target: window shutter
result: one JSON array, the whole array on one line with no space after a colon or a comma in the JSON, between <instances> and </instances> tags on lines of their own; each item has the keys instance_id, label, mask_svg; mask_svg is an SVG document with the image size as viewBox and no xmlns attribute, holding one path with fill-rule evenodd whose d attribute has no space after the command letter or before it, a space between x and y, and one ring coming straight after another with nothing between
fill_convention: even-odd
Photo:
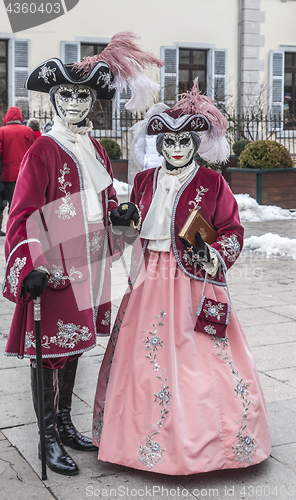
<instances>
[{"instance_id":1,"label":"window shutter","mask_svg":"<svg viewBox=\"0 0 296 500\"><path fill-rule=\"evenodd\" d=\"M226 108L226 49L212 49L212 64L211 87L212 93L211 97L216 101L220 108Z\"/></svg>"},{"instance_id":2,"label":"window shutter","mask_svg":"<svg viewBox=\"0 0 296 500\"><path fill-rule=\"evenodd\" d=\"M178 47L171 47L161 46L161 58L164 62L164 65L161 69L161 100L171 107L176 103L178 97L179 77L179 51Z\"/></svg>"},{"instance_id":3,"label":"window shutter","mask_svg":"<svg viewBox=\"0 0 296 500\"><path fill-rule=\"evenodd\" d=\"M81 60L81 46L80 42L72 42L62 41L61 44L61 59L64 64L69 64L74 63Z\"/></svg>"},{"instance_id":4,"label":"window shutter","mask_svg":"<svg viewBox=\"0 0 296 500\"><path fill-rule=\"evenodd\" d=\"M118 133L120 133L120 129L125 130L129 128L133 125L133 113L129 111L125 108L125 104L130 100L132 96L130 87L127 85L126 89L119 93L117 89L117 115L116 120Z\"/></svg>"},{"instance_id":5,"label":"window shutter","mask_svg":"<svg viewBox=\"0 0 296 500\"><path fill-rule=\"evenodd\" d=\"M29 91L24 87L29 74L30 61L29 60L30 40L12 39L11 38L12 58L13 65L11 79L11 88L12 86L11 98L12 106L18 106L20 109L24 118L29 118Z\"/></svg>"},{"instance_id":6,"label":"window shutter","mask_svg":"<svg viewBox=\"0 0 296 500\"><path fill-rule=\"evenodd\" d=\"M269 102L270 124L270 131L279 131L283 130L283 122L284 100L284 51L270 51L270 61L269 84Z\"/></svg>"}]
</instances>

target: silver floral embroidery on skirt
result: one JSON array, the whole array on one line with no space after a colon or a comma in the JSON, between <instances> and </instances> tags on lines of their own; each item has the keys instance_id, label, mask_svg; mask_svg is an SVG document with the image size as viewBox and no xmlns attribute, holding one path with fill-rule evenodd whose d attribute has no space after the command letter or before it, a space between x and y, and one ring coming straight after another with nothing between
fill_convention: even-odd
<instances>
[{"instance_id":1,"label":"silver floral embroidery on skirt","mask_svg":"<svg viewBox=\"0 0 296 500\"><path fill-rule=\"evenodd\" d=\"M25 266L27 258L25 256L21 259L18 257L15 261L12 267L11 267L9 275L7 276L7 280L10 286L10 291L16 298L17 292L17 288L18 286L20 273L22 268Z\"/></svg>"},{"instance_id":2,"label":"silver floral embroidery on skirt","mask_svg":"<svg viewBox=\"0 0 296 500\"><path fill-rule=\"evenodd\" d=\"M232 446L233 452L235 456L234 460L241 463L243 462L250 463L256 451L256 449L254 438L244 432L247 427L247 413L252 402L248 399L249 393L248 389L249 385L244 382L242 378L239 377L238 371L235 371L233 363L228 354L227 350L229 347L227 335L226 339L217 337L212 339L215 347L220 349L216 356L223 358L221 359L226 362L235 378L236 378L236 385L234 389L235 395L242 400L243 411L242 418L239 422L241 426L236 436L237 440L236 446Z\"/></svg>"},{"instance_id":3,"label":"silver floral embroidery on skirt","mask_svg":"<svg viewBox=\"0 0 296 500\"><path fill-rule=\"evenodd\" d=\"M103 426L104 413L105 403L102 403L102 410L99 412L94 420L93 425L93 436L96 440L98 444L99 443L101 439L101 437Z\"/></svg>"},{"instance_id":4,"label":"silver floral embroidery on skirt","mask_svg":"<svg viewBox=\"0 0 296 500\"><path fill-rule=\"evenodd\" d=\"M146 464L149 469L158 464L164 462L163 454L165 450L158 441L154 440L155 436L160 435L160 429L163 425L169 413L168 407L170 403L171 395L167 381L167 377L164 376L166 369L161 369L157 362L157 352L159 348L163 348L163 342L157 334L157 328L163 326L166 314L163 310L155 318L159 320L156 326L153 322L153 331L149 333L147 337L143 340L146 344L145 348L150 352L145 356L153 366L153 369L156 373L156 378L161 381L161 386L158 392L154 396L154 402L157 402L161 408L160 413L160 417L156 424L151 424L150 427L154 430L146 436L145 445L140 447L139 452L140 456L138 459L141 463Z\"/></svg>"}]
</instances>

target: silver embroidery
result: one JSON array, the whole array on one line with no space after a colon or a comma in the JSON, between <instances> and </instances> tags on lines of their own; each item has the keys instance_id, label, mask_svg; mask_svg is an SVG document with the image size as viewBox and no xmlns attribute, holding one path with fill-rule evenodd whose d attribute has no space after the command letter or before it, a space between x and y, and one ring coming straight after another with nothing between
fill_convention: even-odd
<instances>
[{"instance_id":1,"label":"silver embroidery","mask_svg":"<svg viewBox=\"0 0 296 500\"><path fill-rule=\"evenodd\" d=\"M62 197L62 199L63 203L59 206L59 209L55 211L58 215L59 218L63 217L63 220L68 219L76 215L76 212L74 207L72 203L70 203L70 194L71 193L66 191L67 186L72 186L72 183L65 180L65 175L70 173L70 170L66 163L65 163L60 171L61 175L62 176L58 178L59 185L60 184L59 188L66 196Z\"/></svg>"},{"instance_id":2,"label":"silver embroidery","mask_svg":"<svg viewBox=\"0 0 296 500\"><path fill-rule=\"evenodd\" d=\"M97 80L97 85L101 79L104 83L102 86L102 88L108 87L108 91L110 91L114 89L115 88L113 83L112 82L112 76L110 72L107 73L99 71L99 75L100 75Z\"/></svg>"},{"instance_id":3,"label":"silver embroidery","mask_svg":"<svg viewBox=\"0 0 296 500\"><path fill-rule=\"evenodd\" d=\"M38 75L38 79L41 78L43 79L45 83L50 84L49 78L48 77L52 76L53 81L55 82L57 81L55 73L56 72L56 68L51 68L45 64L40 68L40 70Z\"/></svg>"},{"instance_id":4,"label":"silver embroidery","mask_svg":"<svg viewBox=\"0 0 296 500\"><path fill-rule=\"evenodd\" d=\"M194 200L190 200L188 203L189 205L193 204L194 205L193 209L189 209L190 213L193 210L198 210L202 207L198 206L202 199L202 198L207 191L208 193L208 188L204 188L203 186L200 186L200 188L196 188L197 195L196 196Z\"/></svg>"},{"instance_id":5,"label":"silver embroidery","mask_svg":"<svg viewBox=\"0 0 296 500\"><path fill-rule=\"evenodd\" d=\"M94 235L91 242L91 248L90 246L91 251L93 254L98 251L102 248L103 244L102 239L103 241L103 237L104 236L100 235L100 231L96 232L94 232Z\"/></svg>"},{"instance_id":6,"label":"silver embroidery","mask_svg":"<svg viewBox=\"0 0 296 500\"><path fill-rule=\"evenodd\" d=\"M160 132L161 131L163 127L163 123L157 119L154 119L154 120L151 125L152 130L154 131L156 130Z\"/></svg>"},{"instance_id":7,"label":"silver embroidery","mask_svg":"<svg viewBox=\"0 0 296 500\"><path fill-rule=\"evenodd\" d=\"M102 433L104 416L105 402L100 402L99 405L102 409L97 415L94 420L93 427L93 435L97 442L99 443L101 439L101 435ZM110 359L110 365L112 364L113 356L114 358L115 349L117 342L123 318L117 317L117 318L113 327L109 343L110 343L113 349ZM109 379L109 374L106 377L106 386L108 385ZM123 311L123 316L124 318L125 311Z\"/></svg>"},{"instance_id":8,"label":"silver embroidery","mask_svg":"<svg viewBox=\"0 0 296 500\"><path fill-rule=\"evenodd\" d=\"M65 285L65 282L67 279L71 281L75 281L75 278L72 276L75 274L79 275L77 277L81 279L83 275L80 271L76 271L73 265L70 271L69 276L63 274L62 266L60 266L52 265L53 270L51 271L50 276L48 280L48 283L53 284L55 288L62 283L62 285Z\"/></svg>"},{"instance_id":9,"label":"silver embroidery","mask_svg":"<svg viewBox=\"0 0 296 500\"><path fill-rule=\"evenodd\" d=\"M105 312L105 318L101 321L101 325L102 324L106 326L108 326L110 324L111 318L111 309Z\"/></svg>"},{"instance_id":10,"label":"silver embroidery","mask_svg":"<svg viewBox=\"0 0 296 500\"><path fill-rule=\"evenodd\" d=\"M218 303L217 305L212 303L211 300L207 299L209 303L205 304L204 303L204 307L208 309L203 309L203 311L207 319L209 316L213 317L217 317L217 320L220 321L221 316L224 316L225 314L226 313L222 312L225 304Z\"/></svg>"},{"instance_id":11,"label":"silver embroidery","mask_svg":"<svg viewBox=\"0 0 296 500\"><path fill-rule=\"evenodd\" d=\"M7 276L7 280L10 286L10 291L16 298L17 292L17 288L18 286L20 273L22 268L25 266L27 258L25 257L24 256L21 260L18 256L15 261L12 267L11 267L9 275Z\"/></svg>"},{"instance_id":12,"label":"silver embroidery","mask_svg":"<svg viewBox=\"0 0 296 500\"><path fill-rule=\"evenodd\" d=\"M157 352L159 348L163 348L163 342L157 334L157 328L163 326L166 314L163 310L155 317L159 320L156 326L153 322L153 332L149 331L149 335L143 340L146 344L145 348L150 352L145 356L153 366L153 370L157 373L155 377L161 381L161 387L157 394L154 394L154 402L157 402L161 408L160 413L160 417L156 424L151 424L150 426L154 431L146 436L145 445L140 447L139 452L140 456L138 459L141 463L146 464L149 469L158 464L164 462L163 454L165 450L162 448L161 444L153 439L155 435L160 435L160 429L163 425L166 418L169 413L168 407L170 403L171 395L167 381L167 377L164 376L166 369L161 369L156 360Z\"/></svg>"},{"instance_id":13,"label":"silver embroidery","mask_svg":"<svg viewBox=\"0 0 296 500\"><path fill-rule=\"evenodd\" d=\"M91 339L92 335L88 327L82 327L78 326L73 323L68 323L64 324L62 320L58 320L57 324L58 328L58 332L56 336L49 337L45 334L42 338L42 347L46 349L50 349L50 343L62 348L68 348L73 349L78 342L83 341L87 341ZM36 348L36 344L34 335L32 330L31 332L26 332L25 337L25 351L31 347Z\"/></svg>"},{"instance_id":14,"label":"silver embroidery","mask_svg":"<svg viewBox=\"0 0 296 500\"><path fill-rule=\"evenodd\" d=\"M25 335L25 350L27 350L32 347L35 348L36 348L35 338L33 332L33 331L29 332L26 332Z\"/></svg>"},{"instance_id":15,"label":"silver embroidery","mask_svg":"<svg viewBox=\"0 0 296 500\"><path fill-rule=\"evenodd\" d=\"M93 436L96 440L98 444L99 443L101 439L101 436L103 427L104 411L105 407L105 403L103 403L102 406L103 406L102 410L98 413L96 418L94 419L93 426Z\"/></svg>"},{"instance_id":16,"label":"silver embroidery","mask_svg":"<svg viewBox=\"0 0 296 500\"><path fill-rule=\"evenodd\" d=\"M223 254L230 262L234 262L238 256L240 252L240 245L235 234L230 235L232 236L226 237L224 234L222 237L219 241L216 242L221 245L223 253Z\"/></svg>"},{"instance_id":17,"label":"silver embroidery","mask_svg":"<svg viewBox=\"0 0 296 500\"><path fill-rule=\"evenodd\" d=\"M223 358L221 359L226 362L236 379L236 385L234 388L235 395L242 400L243 410L242 419L238 421L241 426L236 436L237 440L236 446L232 446L233 452L235 456L234 460L241 463L244 462L251 463L253 457L257 449L255 445L254 438L247 434L243 434L247 426L247 415L251 402L248 398L249 394L248 388L250 384L246 384L239 376L238 371L235 371L233 362L229 356L227 350L229 347L227 335L225 339L217 337L212 339L215 347L220 349L216 356Z\"/></svg>"},{"instance_id":18,"label":"silver embroidery","mask_svg":"<svg viewBox=\"0 0 296 500\"><path fill-rule=\"evenodd\" d=\"M216 335L216 330L213 325L206 325L204 328L204 330L207 334L212 335Z\"/></svg>"},{"instance_id":19,"label":"silver embroidery","mask_svg":"<svg viewBox=\"0 0 296 500\"><path fill-rule=\"evenodd\" d=\"M195 267L193 268L195 269L202 264L207 262L207 259L200 256L199 253L196 253L189 249L190 247L184 249L183 260L184 258L185 263L188 267L188 265Z\"/></svg>"}]
</instances>

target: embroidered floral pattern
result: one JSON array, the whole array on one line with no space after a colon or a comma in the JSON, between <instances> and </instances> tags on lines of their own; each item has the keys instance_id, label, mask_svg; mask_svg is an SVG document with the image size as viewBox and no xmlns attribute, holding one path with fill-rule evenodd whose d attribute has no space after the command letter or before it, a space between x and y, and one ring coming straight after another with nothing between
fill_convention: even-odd
<instances>
[{"instance_id":1,"label":"embroidered floral pattern","mask_svg":"<svg viewBox=\"0 0 296 500\"><path fill-rule=\"evenodd\" d=\"M32 347L35 348L36 348L35 338L33 332L33 331L29 332L26 332L25 335L25 350L27 350Z\"/></svg>"},{"instance_id":2,"label":"embroidered floral pattern","mask_svg":"<svg viewBox=\"0 0 296 500\"><path fill-rule=\"evenodd\" d=\"M79 275L77 277L81 279L83 275L80 271L76 271L73 265L70 271L69 276L63 274L62 267L63 266L60 266L52 265L53 270L51 271L50 276L48 280L48 283L53 284L55 289L59 284L65 285L66 280L75 281L74 274L75 274Z\"/></svg>"},{"instance_id":3,"label":"embroidered floral pattern","mask_svg":"<svg viewBox=\"0 0 296 500\"><path fill-rule=\"evenodd\" d=\"M105 407L105 403L102 404L103 407L101 411L99 412L94 420L93 425L93 436L96 440L98 444L99 443L101 439L101 437L103 426L104 411Z\"/></svg>"},{"instance_id":4,"label":"embroidered floral pattern","mask_svg":"<svg viewBox=\"0 0 296 500\"><path fill-rule=\"evenodd\" d=\"M238 256L240 252L240 245L235 234L233 234L228 237L227 238L224 234L221 239L221 240L217 241L221 246L223 251L223 255L231 262L234 262Z\"/></svg>"},{"instance_id":5,"label":"embroidered floral pattern","mask_svg":"<svg viewBox=\"0 0 296 500\"><path fill-rule=\"evenodd\" d=\"M21 260L18 256L15 261L12 267L11 267L9 275L7 276L7 280L10 286L10 291L16 298L17 292L17 288L18 286L20 273L22 268L25 266L27 258L25 257L24 256Z\"/></svg>"},{"instance_id":6,"label":"embroidered floral pattern","mask_svg":"<svg viewBox=\"0 0 296 500\"><path fill-rule=\"evenodd\" d=\"M247 413L252 402L248 399L249 393L248 389L249 385L244 382L239 376L238 371L235 371L234 365L228 354L227 350L229 347L227 335L225 339L217 337L212 339L215 347L220 349L216 356L222 357L222 360L226 362L235 378L236 378L236 385L234 389L236 397L240 397L242 401L243 411L242 418L239 422L241 426L236 436L237 440L236 446L232 446L233 452L235 456L234 460L241 463L244 462L250 463L257 449L255 445L254 438L247 434L243 434L247 426Z\"/></svg>"},{"instance_id":7,"label":"embroidered floral pattern","mask_svg":"<svg viewBox=\"0 0 296 500\"><path fill-rule=\"evenodd\" d=\"M163 310L156 317L158 320L156 326L153 322L153 329L143 341L145 342L145 349L150 352L145 356L153 366L153 370L158 373L155 377L161 381L161 387L157 394L154 394L154 402L157 402L160 407L160 417L156 424L151 424L150 427L154 430L149 434L146 437L144 446L140 446L139 452L140 456L138 459L141 463L146 464L149 469L158 464L164 462L163 455L165 450L158 441L154 440L154 437L160 434L160 429L163 425L169 413L168 407L170 403L171 395L167 383L167 379L164 375L166 371L165 369L161 369L156 360L158 350L163 347L163 342L157 334L157 328L163 326L166 314Z\"/></svg>"},{"instance_id":8,"label":"embroidered floral pattern","mask_svg":"<svg viewBox=\"0 0 296 500\"><path fill-rule=\"evenodd\" d=\"M212 335L216 335L216 330L213 325L206 325L204 328L204 330L207 334Z\"/></svg>"},{"instance_id":9,"label":"embroidered floral pattern","mask_svg":"<svg viewBox=\"0 0 296 500\"><path fill-rule=\"evenodd\" d=\"M46 349L50 349L50 344L53 344L59 347L64 348L68 348L73 349L78 342L82 341L86 342L86 341L90 340L92 335L88 327L82 327L78 326L73 323L64 324L62 320L58 320L57 327L58 325L58 331L57 335L50 337L46 335L42 337L42 347ZM25 337L25 351L32 347L35 349L36 345L35 338L33 332L26 332Z\"/></svg>"},{"instance_id":10,"label":"embroidered floral pattern","mask_svg":"<svg viewBox=\"0 0 296 500\"><path fill-rule=\"evenodd\" d=\"M97 442L99 443L101 439L101 435L102 433L104 416L105 402L100 402L99 404L102 409L97 415L94 420L93 427L93 435ZM118 316L114 324L111 335L109 343L110 343L113 349L110 359L110 366L112 363L118 338L125 311L124 310L122 319ZM107 375L106 380L106 386L108 385L109 375ZM111 310L110 315L111 317Z\"/></svg>"},{"instance_id":11,"label":"embroidered floral pattern","mask_svg":"<svg viewBox=\"0 0 296 500\"><path fill-rule=\"evenodd\" d=\"M101 322L104 326L108 326L110 324L111 318L111 309L105 312L105 316L103 320Z\"/></svg>"},{"instance_id":12,"label":"embroidered floral pattern","mask_svg":"<svg viewBox=\"0 0 296 500\"><path fill-rule=\"evenodd\" d=\"M57 81L55 73L56 72L56 68L51 68L45 64L40 68L40 70L38 75L38 79L41 78L43 79L45 83L50 84L49 77L52 76L52 80L55 82Z\"/></svg>"},{"instance_id":13,"label":"embroidered floral pattern","mask_svg":"<svg viewBox=\"0 0 296 500\"><path fill-rule=\"evenodd\" d=\"M211 300L207 299L209 303L205 304L204 303L204 307L208 309L203 309L203 311L207 319L209 316L214 317L216 317L219 322L220 320L222 318L220 317L225 315L224 311L223 313L224 304L219 303L215 304L212 303Z\"/></svg>"},{"instance_id":14,"label":"embroidered floral pattern","mask_svg":"<svg viewBox=\"0 0 296 500\"><path fill-rule=\"evenodd\" d=\"M110 91L114 89L115 88L112 82L112 76L110 72L107 73L99 71L99 76L97 80L97 85L101 80L104 82L102 86L102 88L108 87L108 91Z\"/></svg>"},{"instance_id":15,"label":"embroidered floral pattern","mask_svg":"<svg viewBox=\"0 0 296 500\"><path fill-rule=\"evenodd\" d=\"M71 193L66 191L67 186L72 186L72 183L65 180L65 175L70 173L70 169L68 168L66 163L65 163L60 171L61 175L62 176L58 178L59 185L60 183L59 190L62 191L65 195L62 199L63 203L59 206L59 209L55 211L58 215L59 218L63 217L63 220L68 219L76 215L76 212L74 207L72 203L70 203L70 194Z\"/></svg>"},{"instance_id":16,"label":"embroidered floral pattern","mask_svg":"<svg viewBox=\"0 0 296 500\"><path fill-rule=\"evenodd\" d=\"M196 188L197 194L194 200L190 200L188 203L189 205L194 204L193 209L189 209L190 213L193 210L198 210L202 207L198 206L199 204L202 200L202 198L207 191L208 193L208 188L204 188L203 186L200 186L200 188Z\"/></svg>"},{"instance_id":17,"label":"embroidered floral pattern","mask_svg":"<svg viewBox=\"0 0 296 500\"><path fill-rule=\"evenodd\" d=\"M154 119L151 125L152 130L154 131L156 130L160 132L161 131L163 127L163 123L159 120L158 119Z\"/></svg>"},{"instance_id":18,"label":"embroidered floral pattern","mask_svg":"<svg viewBox=\"0 0 296 500\"><path fill-rule=\"evenodd\" d=\"M100 235L100 231L96 232L94 232L94 235L92 239L90 249L93 254L101 249L103 244L103 237L104 236Z\"/></svg>"},{"instance_id":19,"label":"embroidered floral pattern","mask_svg":"<svg viewBox=\"0 0 296 500\"><path fill-rule=\"evenodd\" d=\"M184 251L183 258L187 266L189 265L194 267L196 269L197 266L203 267L201 265L206 262L207 262L207 259L201 257L198 253L194 253L193 251L189 250L189 248L185 248Z\"/></svg>"}]
</instances>

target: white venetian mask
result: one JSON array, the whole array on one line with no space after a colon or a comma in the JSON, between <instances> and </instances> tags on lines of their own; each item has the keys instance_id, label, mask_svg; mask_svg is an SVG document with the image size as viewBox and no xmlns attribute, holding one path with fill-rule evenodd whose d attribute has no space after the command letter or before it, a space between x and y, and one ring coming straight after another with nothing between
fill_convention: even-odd
<instances>
[{"instance_id":1,"label":"white venetian mask","mask_svg":"<svg viewBox=\"0 0 296 500\"><path fill-rule=\"evenodd\" d=\"M65 121L72 124L78 123L84 120L88 114L92 104L92 97L91 90L87 86L72 84L64 84L59 87L54 94L57 111L59 116Z\"/></svg>"},{"instance_id":2,"label":"white venetian mask","mask_svg":"<svg viewBox=\"0 0 296 500\"><path fill-rule=\"evenodd\" d=\"M177 168L182 167L188 163L189 163L193 156L194 152L194 145L192 137L190 132L177 132L175 133L165 133L162 148L162 152L164 157L168 163Z\"/></svg>"}]
</instances>

